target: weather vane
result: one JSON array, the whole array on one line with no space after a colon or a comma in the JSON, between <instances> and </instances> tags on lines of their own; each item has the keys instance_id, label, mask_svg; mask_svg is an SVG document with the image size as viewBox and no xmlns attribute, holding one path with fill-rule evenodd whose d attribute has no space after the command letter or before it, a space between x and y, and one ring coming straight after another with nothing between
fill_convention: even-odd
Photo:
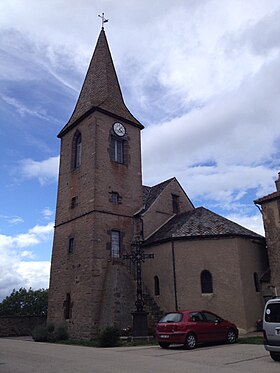
<instances>
[{"instance_id":1,"label":"weather vane","mask_svg":"<svg viewBox=\"0 0 280 373\"><path fill-rule=\"evenodd\" d=\"M110 19L105 19L104 13L103 11L102 15L98 15L102 20L102 29L104 29L104 23L108 22L109 20Z\"/></svg>"}]
</instances>

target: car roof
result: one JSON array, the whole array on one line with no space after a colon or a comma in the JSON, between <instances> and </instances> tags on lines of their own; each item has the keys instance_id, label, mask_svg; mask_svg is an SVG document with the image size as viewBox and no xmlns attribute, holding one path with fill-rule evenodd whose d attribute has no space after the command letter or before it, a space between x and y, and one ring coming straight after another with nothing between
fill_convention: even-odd
<instances>
[{"instance_id":1,"label":"car roof","mask_svg":"<svg viewBox=\"0 0 280 373\"><path fill-rule=\"evenodd\" d=\"M279 303L280 301L280 297L278 297L268 300L266 304L277 303Z\"/></svg>"}]
</instances>

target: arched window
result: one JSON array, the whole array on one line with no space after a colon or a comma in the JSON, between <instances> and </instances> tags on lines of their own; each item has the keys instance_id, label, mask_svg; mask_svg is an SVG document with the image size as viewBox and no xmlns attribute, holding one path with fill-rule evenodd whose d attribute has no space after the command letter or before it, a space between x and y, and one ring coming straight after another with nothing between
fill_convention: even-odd
<instances>
[{"instance_id":1,"label":"arched window","mask_svg":"<svg viewBox=\"0 0 280 373\"><path fill-rule=\"evenodd\" d=\"M159 280L158 276L154 276L154 293L156 296L160 295L160 289Z\"/></svg>"},{"instance_id":2,"label":"arched window","mask_svg":"<svg viewBox=\"0 0 280 373\"><path fill-rule=\"evenodd\" d=\"M204 295L205 294L213 293L213 284L212 277L211 273L207 270L203 270L201 273L200 278L201 276L201 291Z\"/></svg>"},{"instance_id":3,"label":"arched window","mask_svg":"<svg viewBox=\"0 0 280 373\"><path fill-rule=\"evenodd\" d=\"M82 149L82 140L81 133L78 131L77 131L74 136L73 141L73 158L72 156L73 162L73 167L74 169L80 166L81 165Z\"/></svg>"},{"instance_id":4,"label":"arched window","mask_svg":"<svg viewBox=\"0 0 280 373\"><path fill-rule=\"evenodd\" d=\"M260 292L260 285L258 275L255 271L253 276L254 278L254 283L256 292Z\"/></svg>"}]
</instances>

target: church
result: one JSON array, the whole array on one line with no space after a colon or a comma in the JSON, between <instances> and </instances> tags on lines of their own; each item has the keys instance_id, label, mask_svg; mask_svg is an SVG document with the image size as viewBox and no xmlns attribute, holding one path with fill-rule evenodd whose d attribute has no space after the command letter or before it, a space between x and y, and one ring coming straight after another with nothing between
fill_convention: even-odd
<instances>
[{"instance_id":1,"label":"church","mask_svg":"<svg viewBox=\"0 0 280 373\"><path fill-rule=\"evenodd\" d=\"M115 325L122 329L131 327L136 298L135 263L124 258L130 256L136 241L149 259L142 262L142 292L151 328L164 312L187 309L208 309L237 324L240 330L255 330L257 320L261 317L264 304L261 279L268 269L268 262L265 238L203 207L195 207L178 181L175 177L152 186L142 185L141 150L140 132L145 128L133 115L126 106L122 94L104 30L102 27L82 88L72 115L57 137L61 140L59 175L55 227L52 255L49 297L48 322L66 323L69 335L77 339L90 339L107 326Z\"/></svg>"}]
</instances>

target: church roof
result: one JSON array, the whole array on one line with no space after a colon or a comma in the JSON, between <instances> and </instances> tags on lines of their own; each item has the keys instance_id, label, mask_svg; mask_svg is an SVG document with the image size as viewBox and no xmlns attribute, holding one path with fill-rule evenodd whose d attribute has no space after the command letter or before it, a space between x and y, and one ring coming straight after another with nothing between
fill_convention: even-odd
<instances>
[{"instance_id":1,"label":"church roof","mask_svg":"<svg viewBox=\"0 0 280 373\"><path fill-rule=\"evenodd\" d=\"M280 191L276 191L276 192L271 193L258 199L253 202L256 204L260 204L270 201L274 199L276 199L280 198Z\"/></svg>"},{"instance_id":2,"label":"church roof","mask_svg":"<svg viewBox=\"0 0 280 373\"><path fill-rule=\"evenodd\" d=\"M117 119L126 121L141 128L143 128L142 124L133 116L125 105L111 55L104 30L102 28L85 78L77 103L70 119L59 134L58 137L60 137L78 122L91 113L96 110L111 114Z\"/></svg>"},{"instance_id":3,"label":"church roof","mask_svg":"<svg viewBox=\"0 0 280 373\"><path fill-rule=\"evenodd\" d=\"M150 237L145 241L145 245L152 244L163 241L168 241L172 239L206 238L213 237L240 236L260 239L264 239L264 237L233 222L203 207L199 207L185 213L176 215Z\"/></svg>"},{"instance_id":4,"label":"church roof","mask_svg":"<svg viewBox=\"0 0 280 373\"><path fill-rule=\"evenodd\" d=\"M174 178L171 178L156 185L152 187L147 186L143 186L142 188L143 194L143 202L144 208L142 212L146 211L152 204L157 198L160 194L165 188Z\"/></svg>"}]
</instances>

